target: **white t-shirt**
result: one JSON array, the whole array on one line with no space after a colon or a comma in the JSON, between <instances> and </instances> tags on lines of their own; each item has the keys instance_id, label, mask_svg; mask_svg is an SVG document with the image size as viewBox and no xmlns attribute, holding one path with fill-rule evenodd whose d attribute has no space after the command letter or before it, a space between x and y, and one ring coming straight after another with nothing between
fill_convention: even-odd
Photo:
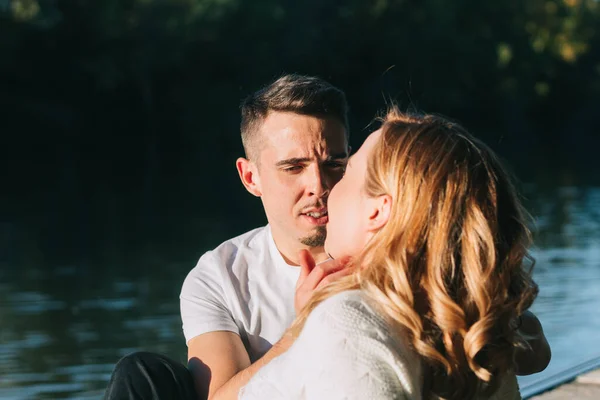
<instances>
[{"instance_id":1,"label":"white t-shirt","mask_svg":"<svg viewBox=\"0 0 600 400\"><path fill-rule=\"evenodd\" d=\"M300 267L288 265L279 252L273 240L269 225L253 230L224 242L215 249L204 254L185 279L180 296L180 303L184 334L187 342L200 334L216 331L231 331L239 334L248 352L251 362L255 362L271 348L273 344L279 340L295 318L294 301L295 287L300 271Z\"/></svg>"},{"instance_id":2,"label":"white t-shirt","mask_svg":"<svg viewBox=\"0 0 600 400\"><path fill-rule=\"evenodd\" d=\"M361 291L355 290L340 293L325 300L315 308L308 318L302 332L287 352L274 359L258 371L239 394L239 400L294 400L317 399L337 400L390 399L421 399L423 376L421 359L412 348L400 330L392 330L382 317L375 311ZM500 387L489 399L506 400L521 399L515 373L508 373L502 380Z\"/></svg>"}]
</instances>

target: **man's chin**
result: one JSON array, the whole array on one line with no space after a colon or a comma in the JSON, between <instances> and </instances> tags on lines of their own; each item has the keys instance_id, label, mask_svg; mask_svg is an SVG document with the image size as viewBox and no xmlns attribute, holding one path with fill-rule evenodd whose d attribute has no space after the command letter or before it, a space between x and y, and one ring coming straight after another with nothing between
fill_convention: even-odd
<instances>
[{"instance_id":1,"label":"man's chin","mask_svg":"<svg viewBox=\"0 0 600 400\"><path fill-rule=\"evenodd\" d=\"M312 232L307 233L307 235L301 238L300 241L303 244L310 247L323 247L325 243L326 236L326 232L325 225L321 226L317 226Z\"/></svg>"}]
</instances>

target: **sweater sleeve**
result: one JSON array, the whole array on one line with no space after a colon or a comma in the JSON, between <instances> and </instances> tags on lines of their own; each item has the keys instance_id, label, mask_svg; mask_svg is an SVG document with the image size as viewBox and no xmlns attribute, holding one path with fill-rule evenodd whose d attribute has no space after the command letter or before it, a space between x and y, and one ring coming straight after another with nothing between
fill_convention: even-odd
<instances>
[{"instance_id":1,"label":"sweater sleeve","mask_svg":"<svg viewBox=\"0 0 600 400\"><path fill-rule=\"evenodd\" d=\"M288 351L261 369L241 392L239 398L244 400L261 399L330 399L335 400L382 399L407 399L420 398L420 364L407 348L396 341L387 329L386 324L368 307L359 292L354 291L336 295L320 304L310 315L302 332Z\"/></svg>"}]
</instances>

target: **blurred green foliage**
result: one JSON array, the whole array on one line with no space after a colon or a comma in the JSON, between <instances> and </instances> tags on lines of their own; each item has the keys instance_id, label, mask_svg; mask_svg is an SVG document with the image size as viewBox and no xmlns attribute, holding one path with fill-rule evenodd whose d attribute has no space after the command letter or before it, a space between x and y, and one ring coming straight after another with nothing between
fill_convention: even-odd
<instances>
[{"instance_id":1,"label":"blurred green foliage","mask_svg":"<svg viewBox=\"0 0 600 400\"><path fill-rule=\"evenodd\" d=\"M319 75L345 90L351 106L352 145L356 148L368 131L371 118L391 99L406 107L445 114L459 120L508 159L523 180L572 184L583 171L598 171L595 153L600 141L597 131L600 124L600 5L594 0L419 0L347 0L252 0L0 0L0 107L3 111L0 155L10 173L4 185L3 207L13 216L5 218L38 231L21 235L47 238L42 255L61 245L53 237L87 255L99 236L130 246L135 241L190 246L198 241L199 231L240 231L262 221L259 203L244 196L232 163L240 153L238 104L243 97L286 71Z\"/></svg>"}]
</instances>

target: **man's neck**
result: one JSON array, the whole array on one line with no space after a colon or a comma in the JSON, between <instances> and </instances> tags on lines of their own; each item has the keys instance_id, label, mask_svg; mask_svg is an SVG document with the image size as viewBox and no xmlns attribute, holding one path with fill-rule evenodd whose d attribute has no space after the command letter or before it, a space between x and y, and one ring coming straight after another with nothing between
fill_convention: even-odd
<instances>
[{"instance_id":1,"label":"man's neck","mask_svg":"<svg viewBox=\"0 0 600 400\"><path fill-rule=\"evenodd\" d=\"M313 248L303 247L299 247L295 253L289 256L284 253L280 250L280 253L288 265L299 266L300 264L299 260L299 256L300 250L304 249L309 250L316 264L318 264L328 259L329 257L325 252L323 247Z\"/></svg>"},{"instance_id":2,"label":"man's neck","mask_svg":"<svg viewBox=\"0 0 600 400\"><path fill-rule=\"evenodd\" d=\"M288 265L299 266L299 254L301 250L305 249L309 251L316 263L319 263L329 258L323 247L309 247L298 242L294 243L286 243L286 241L278 239L273 233L273 239L277 248L284 260Z\"/></svg>"}]
</instances>

